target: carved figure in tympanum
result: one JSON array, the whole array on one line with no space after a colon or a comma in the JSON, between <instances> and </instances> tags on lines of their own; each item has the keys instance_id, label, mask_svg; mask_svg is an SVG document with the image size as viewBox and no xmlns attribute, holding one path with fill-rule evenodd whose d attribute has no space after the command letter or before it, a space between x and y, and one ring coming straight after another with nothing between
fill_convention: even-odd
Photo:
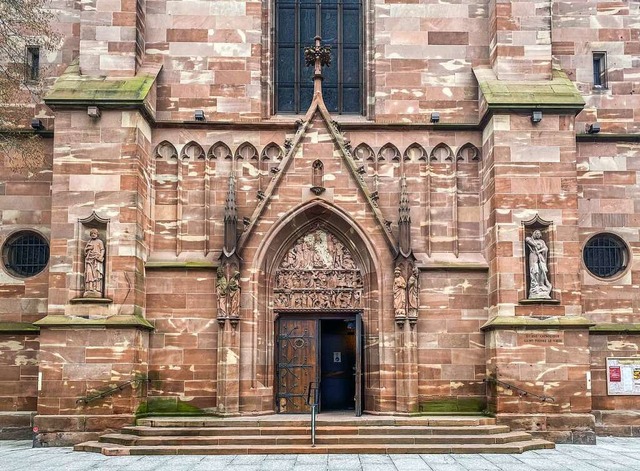
<instances>
[{"instance_id":1,"label":"carved figure in tympanum","mask_svg":"<svg viewBox=\"0 0 640 471\"><path fill-rule=\"evenodd\" d=\"M280 309L351 309L361 307L363 282L362 276L356 265L353 256L338 238L324 229L318 228L298 238L291 248L285 253L275 275L274 306ZM354 295L354 290L358 290L358 295Z\"/></svg>"}]
</instances>

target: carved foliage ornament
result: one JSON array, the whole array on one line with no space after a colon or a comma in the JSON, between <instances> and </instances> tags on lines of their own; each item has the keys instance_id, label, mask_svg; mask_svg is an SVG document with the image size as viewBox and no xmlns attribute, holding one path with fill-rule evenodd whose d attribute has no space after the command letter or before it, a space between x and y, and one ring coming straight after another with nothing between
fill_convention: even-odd
<instances>
[{"instance_id":1,"label":"carved foliage ornament","mask_svg":"<svg viewBox=\"0 0 640 471\"><path fill-rule=\"evenodd\" d=\"M275 275L274 304L275 309L292 310L306 310L357 309L362 307L363 281L362 275L348 249L332 234L322 229L315 229L298 239L286 253Z\"/></svg>"},{"instance_id":2,"label":"carved foliage ornament","mask_svg":"<svg viewBox=\"0 0 640 471\"><path fill-rule=\"evenodd\" d=\"M305 47L304 52L305 58L305 62L307 66L311 66L315 65L316 59L319 59L322 66L330 66L331 60L331 50L330 46L321 46L317 45L312 47Z\"/></svg>"}]
</instances>

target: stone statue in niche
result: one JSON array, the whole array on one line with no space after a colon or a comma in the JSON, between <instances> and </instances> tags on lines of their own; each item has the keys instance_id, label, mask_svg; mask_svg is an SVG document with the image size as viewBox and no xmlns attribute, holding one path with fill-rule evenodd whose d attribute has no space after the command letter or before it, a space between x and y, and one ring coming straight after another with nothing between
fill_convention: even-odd
<instances>
[{"instance_id":1,"label":"stone statue in niche","mask_svg":"<svg viewBox=\"0 0 640 471\"><path fill-rule=\"evenodd\" d=\"M240 272L236 271L230 279L228 283L229 309L229 314L228 312L230 318L239 318L240 296L241 292L239 282L240 276Z\"/></svg>"},{"instance_id":2,"label":"stone statue in niche","mask_svg":"<svg viewBox=\"0 0 640 471\"><path fill-rule=\"evenodd\" d=\"M407 283L403 275L402 275L400 267L396 267L394 271L393 294L393 302L396 319L406 319L406 295Z\"/></svg>"},{"instance_id":3,"label":"stone statue in niche","mask_svg":"<svg viewBox=\"0 0 640 471\"><path fill-rule=\"evenodd\" d=\"M547 245L543 239L542 234L540 230L534 230L531 236L525 238L526 245L529 252L528 256L529 266L529 290L528 299L551 299L550 295L552 286L549 280L548 263L548 249Z\"/></svg>"},{"instance_id":4,"label":"stone statue in niche","mask_svg":"<svg viewBox=\"0 0 640 471\"><path fill-rule=\"evenodd\" d=\"M408 311L407 313L410 320L415 320L418 318L419 296L419 272L418 268L414 268L407 282L407 301Z\"/></svg>"},{"instance_id":5,"label":"stone statue in niche","mask_svg":"<svg viewBox=\"0 0 640 471\"><path fill-rule=\"evenodd\" d=\"M101 298L103 295L104 269L105 255L105 245L99 237L98 229L92 228L90 231L90 239L87 243L84 249L85 260L84 281L84 292L83 297L92 298Z\"/></svg>"},{"instance_id":6,"label":"stone statue in niche","mask_svg":"<svg viewBox=\"0 0 640 471\"><path fill-rule=\"evenodd\" d=\"M218 310L217 315L218 319L225 319L227 316L227 299L228 283L224 273L224 266L219 266L217 270L217 280L216 285L218 306Z\"/></svg>"}]
</instances>

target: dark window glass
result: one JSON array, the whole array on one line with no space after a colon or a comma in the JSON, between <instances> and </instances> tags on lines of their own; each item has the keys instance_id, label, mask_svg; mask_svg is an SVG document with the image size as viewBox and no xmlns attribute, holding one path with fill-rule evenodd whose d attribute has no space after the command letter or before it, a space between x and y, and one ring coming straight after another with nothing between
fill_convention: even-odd
<instances>
[{"instance_id":1,"label":"dark window glass","mask_svg":"<svg viewBox=\"0 0 640 471\"><path fill-rule=\"evenodd\" d=\"M593 80L594 88L607 88L606 77L606 53L602 52L593 52Z\"/></svg>"},{"instance_id":2,"label":"dark window glass","mask_svg":"<svg viewBox=\"0 0 640 471\"><path fill-rule=\"evenodd\" d=\"M276 112L286 112L301 113L308 109L313 95L313 67L306 67L304 60L304 47L313 46L315 36L321 36L323 45L331 46L332 64L323 70L323 96L328 109L334 113L358 114L362 112L362 11L361 0L276 0L275 13L276 23L275 48L276 58L275 91L276 95L275 100Z\"/></svg>"},{"instance_id":3,"label":"dark window glass","mask_svg":"<svg viewBox=\"0 0 640 471\"><path fill-rule=\"evenodd\" d=\"M39 80L40 60L40 48L37 46L28 46L27 49L27 72L26 70L27 79L32 81Z\"/></svg>"},{"instance_id":4,"label":"dark window glass","mask_svg":"<svg viewBox=\"0 0 640 471\"><path fill-rule=\"evenodd\" d=\"M49 258L49 244L42 236L37 233L28 231L24 231L11 236L3 246L3 261L6 268L11 274L21 277L28 277L33 276L41 272L47 265Z\"/></svg>"},{"instance_id":5,"label":"dark window glass","mask_svg":"<svg viewBox=\"0 0 640 471\"><path fill-rule=\"evenodd\" d=\"M593 275L603 278L613 277L625 269L628 256L626 246L619 237L609 234L600 234L591 238L585 246L583 253L584 264Z\"/></svg>"}]
</instances>

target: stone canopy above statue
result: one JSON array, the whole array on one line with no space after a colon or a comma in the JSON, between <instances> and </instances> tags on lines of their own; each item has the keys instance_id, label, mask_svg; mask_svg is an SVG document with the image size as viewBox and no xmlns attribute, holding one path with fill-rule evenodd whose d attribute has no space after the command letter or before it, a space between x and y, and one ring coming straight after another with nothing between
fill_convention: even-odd
<instances>
[{"instance_id":1,"label":"stone canopy above statue","mask_svg":"<svg viewBox=\"0 0 640 471\"><path fill-rule=\"evenodd\" d=\"M285 254L275 275L274 308L288 310L327 309L362 309L363 278L349 250L332 234L320 227L298 238L294 244Z\"/></svg>"}]
</instances>

